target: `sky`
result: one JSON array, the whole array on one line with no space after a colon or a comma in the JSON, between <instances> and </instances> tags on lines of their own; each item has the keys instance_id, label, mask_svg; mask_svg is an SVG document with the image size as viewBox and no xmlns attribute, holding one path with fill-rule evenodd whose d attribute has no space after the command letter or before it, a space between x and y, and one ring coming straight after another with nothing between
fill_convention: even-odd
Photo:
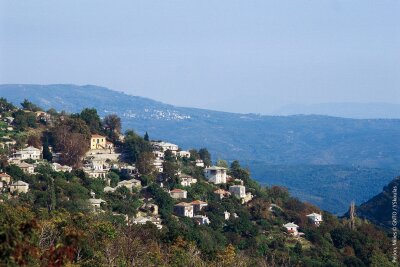
<instances>
[{"instance_id":1,"label":"sky","mask_svg":"<svg viewBox=\"0 0 400 267\"><path fill-rule=\"evenodd\" d=\"M359 103L380 102L400 103L400 1L394 0L314 0L238 1L232 0L198 1L184 0L180 1L124 0L117 1L85 0L46 1L42 0L8 1L0 0L0 83L18 83L41 84L66 83L83 85L92 84L181 106L196 107L235 112L270 114L285 105L344 102L355 102Z\"/></svg>"}]
</instances>

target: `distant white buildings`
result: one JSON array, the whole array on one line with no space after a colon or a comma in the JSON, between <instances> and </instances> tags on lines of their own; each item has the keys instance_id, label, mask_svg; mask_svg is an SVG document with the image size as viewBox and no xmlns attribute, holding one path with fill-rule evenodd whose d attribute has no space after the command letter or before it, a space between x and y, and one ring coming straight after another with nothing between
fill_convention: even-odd
<instances>
[{"instance_id":1,"label":"distant white buildings","mask_svg":"<svg viewBox=\"0 0 400 267\"><path fill-rule=\"evenodd\" d=\"M16 182L15 182L10 185L10 192L13 193L27 193L29 190L29 184L20 180Z\"/></svg>"},{"instance_id":2,"label":"distant white buildings","mask_svg":"<svg viewBox=\"0 0 400 267\"><path fill-rule=\"evenodd\" d=\"M166 142L160 141L152 141L151 144L152 144L154 149L157 150L164 152L167 150L169 150L175 154L179 149L178 145Z\"/></svg>"},{"instance_id":3,"label":"distant white buildings","mask_svg":"<svg viewBox=\"0 0 400 267\"><path fill-rule=\"evenodd\" d=\"M317 213L310 213L312 214L308 214L307 217L317 226L319 226L321 224L323 220L322 219L322 215Z\"/></svg>"},{"instance_id":4,"label":"distant white buildings","mask_svg":"<svg viewBox=\"0 0 400 267\"><path fill-rule=\"evenodd\" d=\"M208 167L204 169L204 173L206 180L207 180L212 183L217 184L225 184L226 182L227 173L227 169L222 167L214 166L210 167Z\"/></svg>"},{"instance_id":5,"label":"distant white buildings","mask_svg":"<svg viewBox=\"0 0 400 267\"><path fill-rule=\"evenodd\" d=\"M33 160L40 160L41 158L41 150L31 146L28 147L20 150L14 153L14 158L22 160L32 159Z\"/></svg>"}]
</instances>

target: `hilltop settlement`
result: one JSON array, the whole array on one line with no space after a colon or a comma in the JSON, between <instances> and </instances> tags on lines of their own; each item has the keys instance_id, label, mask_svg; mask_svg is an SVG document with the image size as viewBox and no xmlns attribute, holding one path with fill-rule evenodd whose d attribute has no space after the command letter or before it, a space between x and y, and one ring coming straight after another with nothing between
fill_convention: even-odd
<instances>
[{"instance_id":1,"label":"hilltop settlement","mask_svg":"<svg viewBox=\"0 0 400 267\"><path fill-rule=\"evenodd\" d=\"M188 266L391 266L390 242L386 234L368 222L357 218L338 218L311 205L291 197L286 189L278 186L263 187L250 178L250 171L240 165L239 161L227 162L222 159L213 161L207 148L183 148L166 140L152 140L147 132L142 137L130 129L122 133L121 119L113 113L101 119L96 110L88 108L74 114L53 110L46 111L25 99L19 108L1 98L0 106L0 265L51 266Z\"/></svg>"}]
</instances>

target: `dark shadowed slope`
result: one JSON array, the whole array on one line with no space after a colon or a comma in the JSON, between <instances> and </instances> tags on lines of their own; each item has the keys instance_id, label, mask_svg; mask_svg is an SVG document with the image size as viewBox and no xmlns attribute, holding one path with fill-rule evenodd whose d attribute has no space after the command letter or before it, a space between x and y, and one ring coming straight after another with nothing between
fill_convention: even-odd
<instances>
[{"instance_id":1,"label":"dark shadowed slope","mask_svg":"<svg viewBox=\"0 0 400 267\"><path fill-rule=\"evenodd\" d=\"M398 201L400 186L400 177L397 177L384 187L382 192L372 198L359 206L356 210L358 216L369 220L378 225L388 228L392 228L392 213L397 211L397 216L394 216L398 219L399 206L393 206L392 203L394 196L397 196L397 201Z\"/></svg>"}]
</instances>

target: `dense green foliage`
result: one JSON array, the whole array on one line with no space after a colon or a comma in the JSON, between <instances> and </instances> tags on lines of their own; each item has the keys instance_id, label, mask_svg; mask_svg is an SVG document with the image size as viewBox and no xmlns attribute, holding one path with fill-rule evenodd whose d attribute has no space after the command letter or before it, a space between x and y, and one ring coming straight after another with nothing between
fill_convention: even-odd
<instances>
[{"instance_id":1,"label":"dense green foliage","mask_svg":"<svg viewBox=\"0 0 400 267\"><path fill-rule=\"evenodd\" d=\"M152 150L151 144L138 135L133 131L127 131L125 135L125 140L122 149L123 153L124 151L125 159L126 161L132 163L136 162L139 158L139 154L146 152L151 152Z\"/></svg>"}]
</instances>

